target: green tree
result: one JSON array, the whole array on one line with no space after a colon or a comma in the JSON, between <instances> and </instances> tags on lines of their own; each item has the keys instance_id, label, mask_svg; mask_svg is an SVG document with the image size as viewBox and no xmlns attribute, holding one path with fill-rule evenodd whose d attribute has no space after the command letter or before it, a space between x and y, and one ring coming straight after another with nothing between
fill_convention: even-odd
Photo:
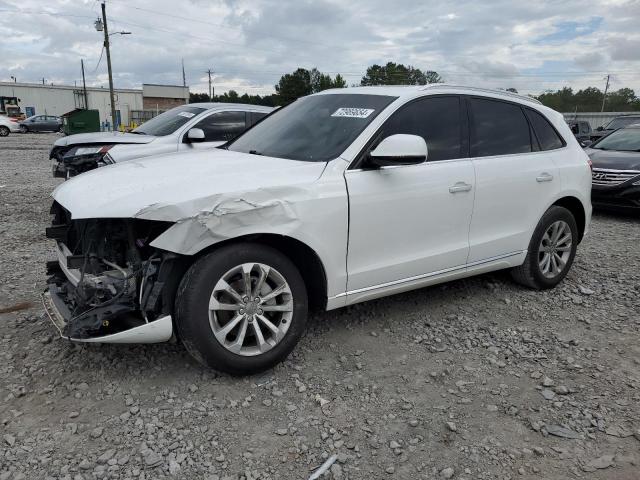
<instances>
[{"instance_id":1,"label":"green tree","mask_svg":"<svg viewBox=\"0 0 640 480\"><path fill-rule=\"evenodd\" d=\"M189 103L209 102L209 98L208 94L204 93L198 93L190 92L189 97Z\"/></svg>"},{"instance_id":2,"label":"green tree","mask_svg":"<svg viewBox=\"0 0 640 480\"><path fill-rule=\"evenodd\" d=\"M299 68L292 73L283 75L275 87L277 93L283 105L288 104L303 96L332 88L344 88L347 84L339 74L333 80L330 75L324 74L316 68L310 70Z\"/></svg>"},{"instance_id":3,"label":"green tree","mask_svg":"<svg viewBox=\"0 0 640 480\"><path fill-rule=\"evenodd\" d=\"M441 77L436 71L429 71L423 72L419 69L409 66L389 62L383 66L375 64L367 68L367 70L361 81L361 86L384 85L423 85L443 82Z\"/></svg>"}]
</instances>

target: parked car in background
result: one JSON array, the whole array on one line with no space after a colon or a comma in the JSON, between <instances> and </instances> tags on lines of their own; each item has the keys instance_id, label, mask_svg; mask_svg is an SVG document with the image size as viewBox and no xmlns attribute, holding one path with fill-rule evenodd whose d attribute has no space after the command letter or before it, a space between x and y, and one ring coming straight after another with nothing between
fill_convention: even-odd
<instances>
[{"instance_id":1,"label":"parked car in background","mask_svg":"<svg viewBox=\"0 0 640 480\"><path fill-rule=\"evenodd\" d=\"M4 137L8 136L12 132L16 133L20 131L18 120L4 115L0 115L0 137Z\"/></svg>"},{"instance_id":2,"label":"parked car in background","mask_svg":"<svg viewBox=\"0 0 640 480\"><path fill-rule=\"evenodd\" d=\"M57 261L48 263L49 287L45 302L46 310L63 337L82 342L157 342L171 339L175 327L184 346L201 363L236 375L267 369L287 357L304 332L309 307L329 310L441 282L500 269L512 269L514 280L534 289L553 288L566 276L591 219L591 174L586 154L573 137L562 116L533 99L505 92L437 85L414 87L363 87L329 90L300 99L269 116L224 147L191 153L176 153L103 167L63 183L53 192L53 223L46 235L57 242Z\"/></svg>"},{"instance_id":3,"label":"parked car in background","mask_svg":"<svg viewBox=\"0 0 640 480\"><path fill-rule=\"evenodd\" d=\"M571 120L566 122L577 140L580 142L590 141L592 129L588 121L578 120Z\"/></svg>"},{"instance_id":4,"label":"parked car in background","mask_svg":"<svg viewBox=\"0 0 640 480\"><path fill-rule=\"evenodd\" d=\"M101 166L166 153L182 151L191 151L219 146L239 135L271 112L273 108L254 105L214 103L195 103L174 108L155 117L128 133L112 132L102 132L71 135L56 140L50 152L50 158L54 160L53 176L67 178Z\"/></svg>"},{"instance_id":5,"label":"parked car in background","mask_svg":"<svg viewBox=\"0 0 640 480\"><path fill-rule=\"evenodd\" d=\"M35 115L20 121L19 125L21 133L36 132L57 132L62 131L63 122L61 117L46 115Z\"/></svg>"},{"instance_id":6,"label":"parked car in background","mask_svg":"<svg viewBox=\"0 0 640 480\"><path fill-rule=\"evenodd\" d=\"M589 156L593 164L592 177L592 201L595 206L624 210L640 210L640 123L615 131L589 147L585 151Z\"/></svg>"},{"instance_id":7,"label":"parked car in background","mask_svg":"<svg viewBox=\"0 0 640 480\"><path fill-rule=\"evenodd\" d=\"M616 117L604 126L601 126L591 133L590 138L591 141L594 142L616 130L626 127L633 124L640 123L640 114L638 115L625 115Z\"/></svg>"}]
</instances>

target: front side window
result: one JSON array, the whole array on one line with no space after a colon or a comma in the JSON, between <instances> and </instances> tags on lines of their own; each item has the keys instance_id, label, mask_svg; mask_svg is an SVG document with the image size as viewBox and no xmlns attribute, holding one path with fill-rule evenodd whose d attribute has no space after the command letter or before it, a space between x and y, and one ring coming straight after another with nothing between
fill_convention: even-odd
<instances>
[{"instance_id":1,"label":"front side window","mask_svg":"<svg viewBox=\"0 0 640 480\"><path fill-rule=\"evenodd\" d=\"M411 134L421 136L427 144L428 150L428 161L434 161L461 158L461 137L462 125L460 109L460 101L458 97L450 96L432 96L414 101L402 107L384 123L382 139L395 134Z\"/></svg>"},{"instance_id":2,"label":"front side window","mask_svg":"<svg viewBox=\"0 0 640 480\"><path fill-rule=\"evenodd\" d=\"M203 130L205 135L204 141L208 142L219 141L229 141L241 134L246 128L246 117L245 112L232 111L222 112L212 114L198 122L193 128L199 128Z\"/></svg>"},{"instance_id":3,"label":"front side window","mask_svg":"<svg viewBox=\"0 0 640 480\"><path fill-rule=\"evenodd\" d=\"M157 136L163 136L170 135L193 118L207 109L185 105L171 109L149 120L133 130L132 133Z\"/></svg>"},{"instance_id":4,"label":"front side window","mask_svg":"<svg viewBox=\"0 0 640 480\"><path fill-rule=\"evenodd\" d=\"M540 113L531 109L527 108L526 112L542 151L552 150L564 147L564 143L548 120Z\"/></svg>"},{"instance_id":5,"label":"front side window","mask_svg":"<svg viewBox=\"0 0 640 480\"><path fill-rule=\"evenodd\" d=\"M339 157L371 122L376 116L397 98L392 96L342 93L333 93L302 97L286 107L279 109L229 144L227 148L232 151L303 161L328 161Z\"/></svg>"},{"instance_id":6,"label":"front side window","mask_svg":"<svg viewBox=\"0 0 640 480\"><path fill-rule=\"evenodd\" d=\"M476 157L525 153L532 152L530 130L529 125L520 106L505 102L485 99L471 98L470 102L471 112L471 156Z\"/></svg>"},{"instance_id":7,"label":"front side window","mask_svg":"<svg viewBox=\"0 0 640 480\"><path fill-rule=\"evenodd\" d=\"M640 152L640 128L629 128L615 131L594 144L590 146L595 149L608 150Z\"/></svg>"}]
</instances>

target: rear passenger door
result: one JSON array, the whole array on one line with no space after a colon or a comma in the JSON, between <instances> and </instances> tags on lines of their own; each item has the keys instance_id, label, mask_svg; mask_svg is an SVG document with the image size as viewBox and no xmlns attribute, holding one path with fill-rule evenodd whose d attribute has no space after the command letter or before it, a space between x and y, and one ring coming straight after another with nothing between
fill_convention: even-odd
<instances>
[{"instance_id":1,"label":"rear passenger door","mask_svg":"<svg viewBox=\"0 0 640 480\"><path fill-rule=\"evenodd\" d=\"M552 199L560 190L559 173L553 158L561 152L565 144L551 125L542 115L534 110L515 103L482 97L469 97L467 101L470 124L470 151L476 175L476 185L474 211L469 234L470 240L469 265L501 257L514 255L527 249L533 230Z\"/></svg>"}]
</instances>

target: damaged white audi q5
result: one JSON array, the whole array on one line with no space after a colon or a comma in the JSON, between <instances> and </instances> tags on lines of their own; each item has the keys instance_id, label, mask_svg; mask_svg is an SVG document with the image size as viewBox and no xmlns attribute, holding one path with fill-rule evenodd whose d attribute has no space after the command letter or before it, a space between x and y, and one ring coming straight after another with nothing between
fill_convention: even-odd
<instances>
[{"instance_id":1,"label":"damaged white audi q5","mask_svg":"<svg viewBox=\"0 0 640 480\"><path fill-rule=\"evenodd\" d=\"M54 191L53 222L46 235L56 241L57 260L48 263L48 291L44 297L46 310L63 337L80 342L162 342L176 336L199 362L232 374L247 374L271 367L289 354L304 332L309 307L329 310L370 299L507 267L519 283L538 289L555 287L570 270L578 245L589 227L591 177L588 159L559 114L524 96L471 88L435 85L424 87L369 87L326 91L299 100L274 113L223 148L126 162L89 172L65 182Z\"/></svg>"}]
</instances>

